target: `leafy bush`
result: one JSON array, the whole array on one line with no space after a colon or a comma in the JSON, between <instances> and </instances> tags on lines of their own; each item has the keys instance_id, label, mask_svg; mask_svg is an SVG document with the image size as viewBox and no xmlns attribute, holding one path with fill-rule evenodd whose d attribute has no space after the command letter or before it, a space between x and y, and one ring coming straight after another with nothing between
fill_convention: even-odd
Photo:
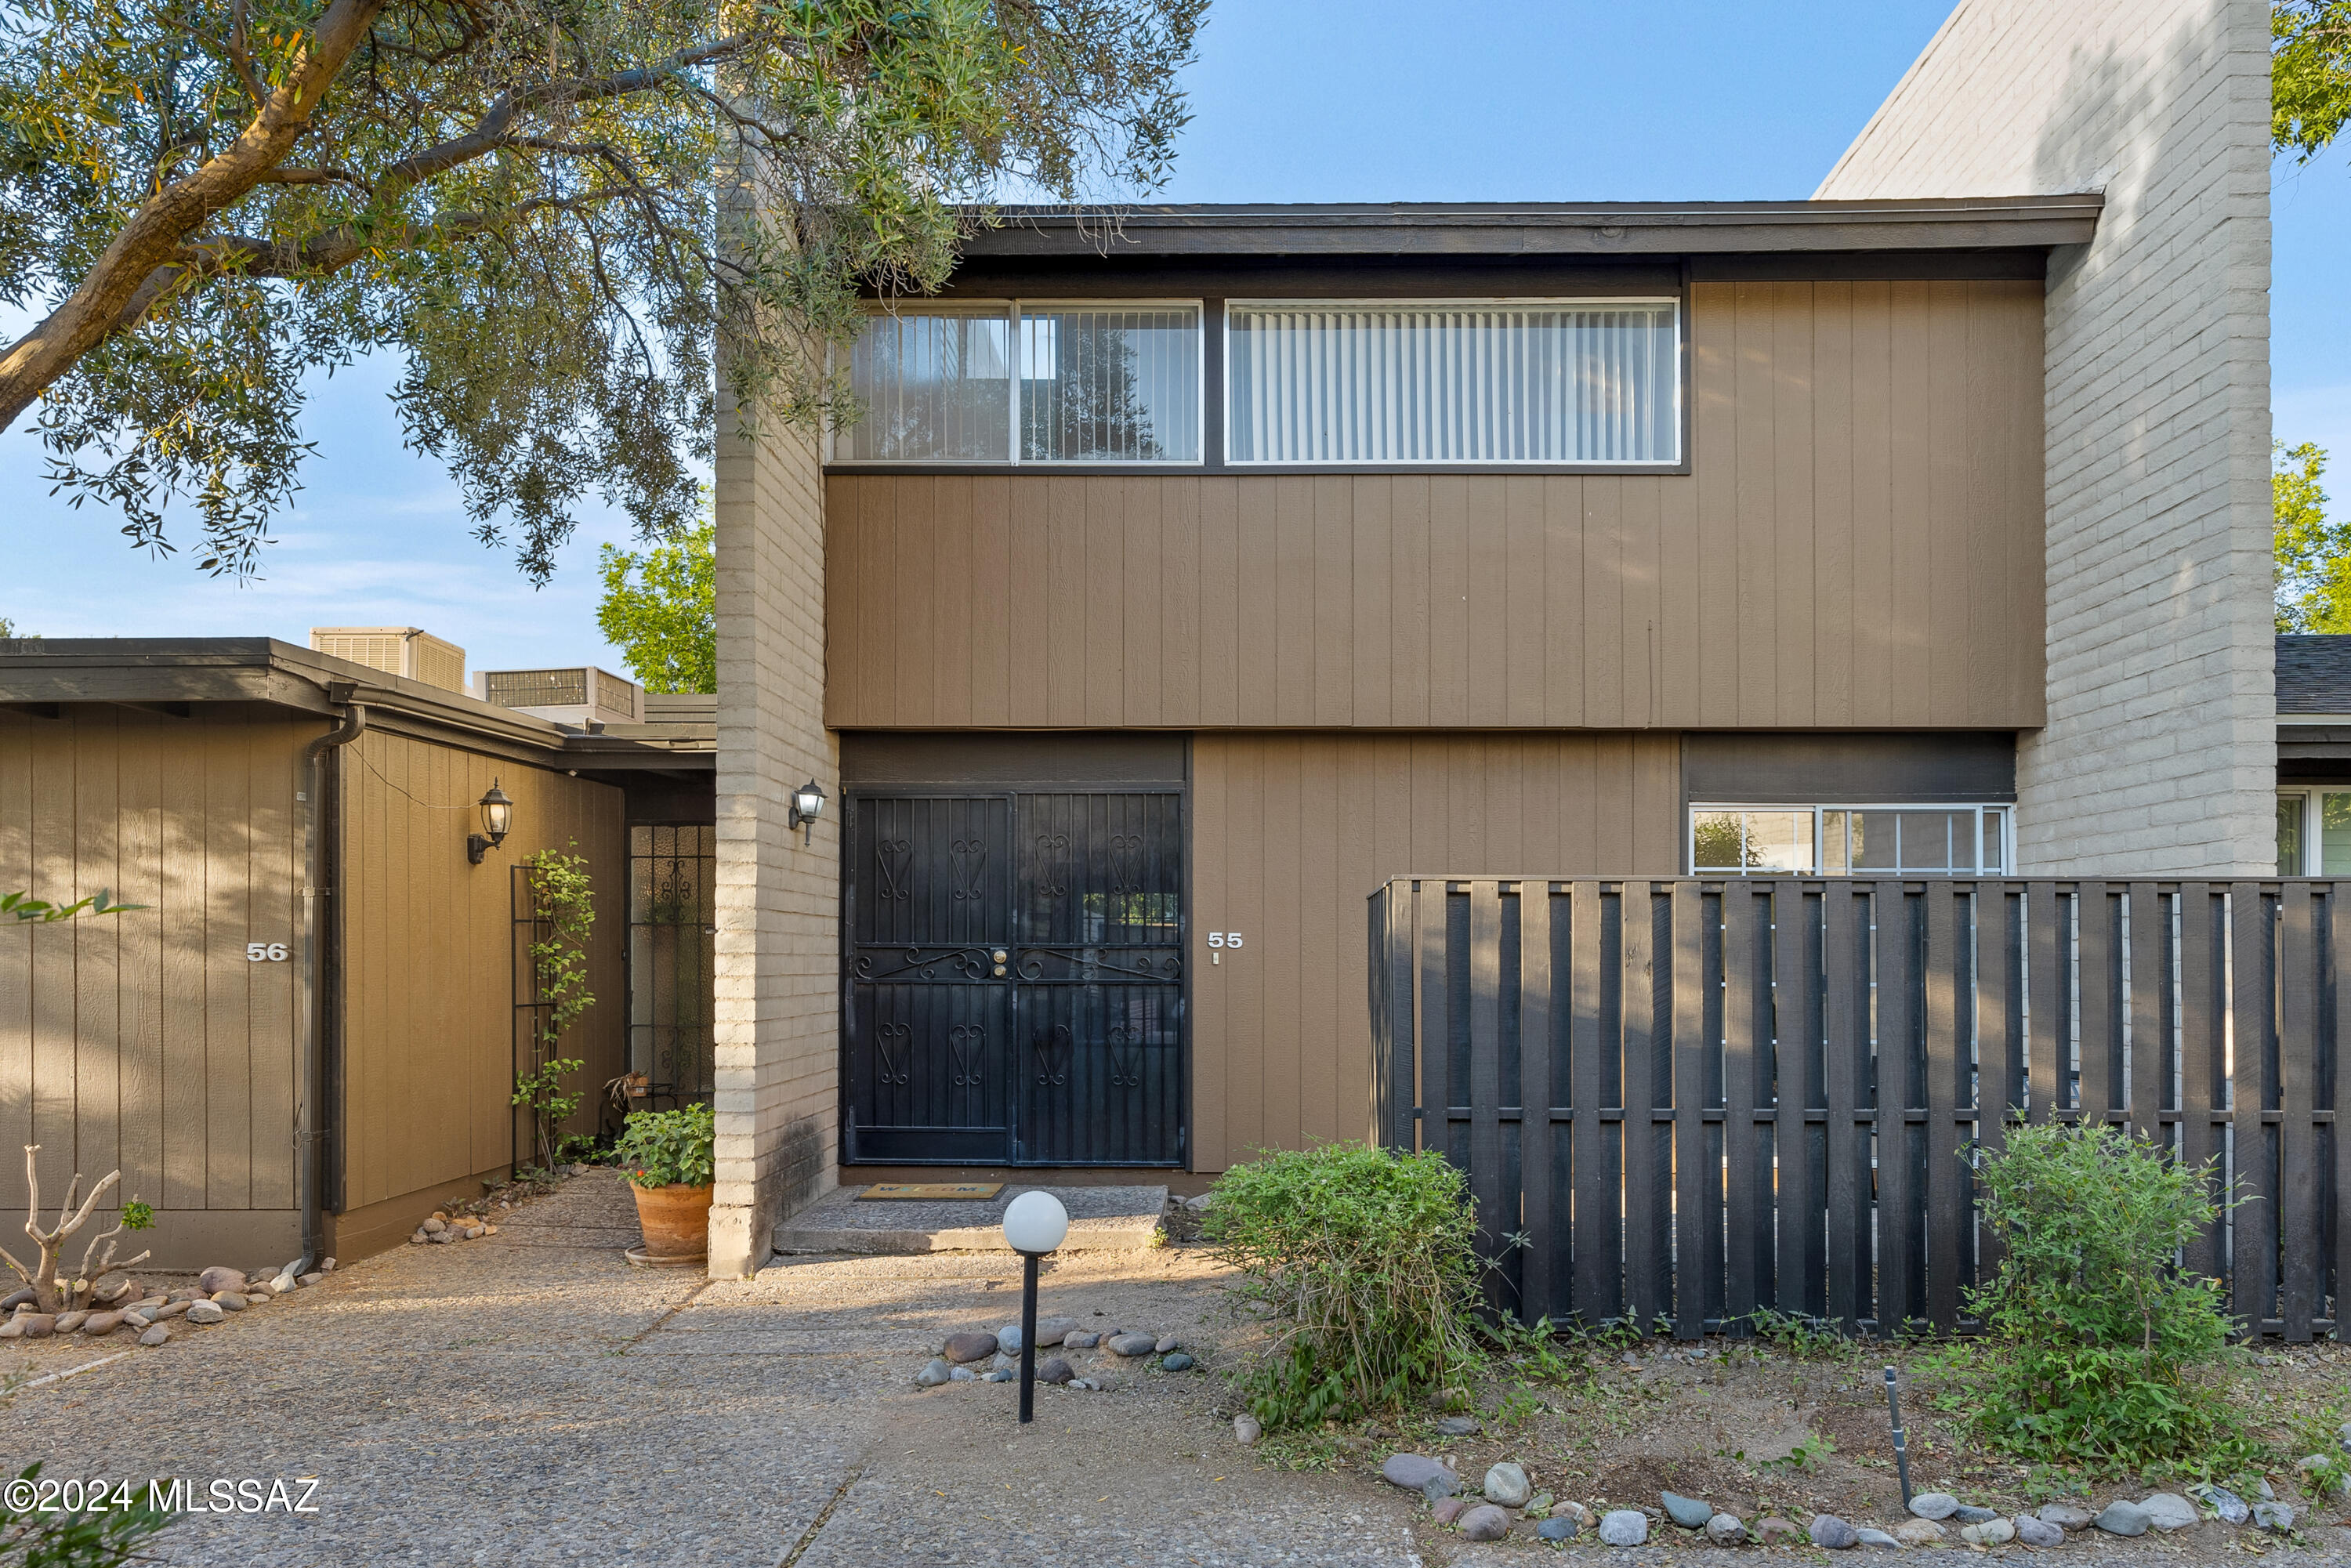
<instances>
[{"instance_id":1,"label":"leafy bush","mask_svg":"<svg viewBox=\"0 0 2351 1568\"><path fill-rule=\"evenodd\" d=\"M22 1568L113 1568L129 1563L152 1561L140 1548L175 1521L177 1515L152 1507L141 1494L117 1503L96 1481L91 1484L99 1501L78 1510L65 1509L56 1493L46 1499L36 1493L15 1500L0 1500L0 1559ZM36 1463L19 1473L17 1480L38 1485L42 1465ZM43 1500L57 1505L46 1508L30 1506Z\"/></svg>"},{"instance_id":2,"label":"leafy bush","mask_svg":"<svg viewBox=\"0 0 2351 1568\"><path fill-rule=\"evenodd\" d=\"M673 1111L630 1113L613 1153L634 1185L648 1188L672 1185L705 1186L714 1180L715 1120L711 1106L695 1103Z\"/></svg>"},{"instance_id":3,"label":"leafy bush","mask_svg":"<svg viewBox=\"0 0 2351 1568\"><path fill-rule=\"evenodd\" d=\"M2209 1168L2189 1169L2158 1145L2103 1126L2086 1129L2054 1125L2010 1127L2004 1149L1981 1165L1986 1219L2005 1243L2005 1255L1994 1280L1972 1292L1970 1304L1997 1340L1998 1352L1987 1359L1977 1425L1991 1444L2027 1459L2073 1462L2119 1472L2183 1463L2204 1469L2249 1451L2242 1429L2219 1392L2191 1384L2188 1370L2220 1356L2231 1333L2216 1281L2179 1272L2173 1258L2218 1213Z\"/></svg>"},{"instance_id":4,"label":"leafy bush","mask_svg":"<svg viewBox=\"0 0 2351 1568\"><path fill-rule=\"evenodd\" d=\"M1436 1390L1451 1405L1467 1402L1463 1375L1478 1363L1471 1317L1482 1266L1475 1249L1476 1225L1462 1174L1436 1151L1404 1156L1353 1144L1276 1154L1228 1169L1217 1182L1204 1236L1242 1277L1234 1289L1245 1306L1262 1312L1275 1327L1276 1348L1245 1376L1251 1411L1270 1428L1406 1405Z\"/></svg>"}]
</instances>

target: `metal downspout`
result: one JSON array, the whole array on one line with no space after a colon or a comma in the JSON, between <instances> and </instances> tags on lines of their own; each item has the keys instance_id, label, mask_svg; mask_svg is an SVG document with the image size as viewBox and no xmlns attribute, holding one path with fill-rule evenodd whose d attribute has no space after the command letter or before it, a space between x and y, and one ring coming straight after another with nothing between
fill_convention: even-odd
<instances>
[{"instance_id":1,"label":"metal downspout","mask_svg":"<svg viewBox=\"0 0 2351 1568\"><path fill-rule=\"evenodd\" d=\"M350 700L355 688L345 682L329 685L329 699L343 708L339 727L308 742L304 752L305 788L300 804L306 883L302 889L300 947L302 995L298 1011L303 1031L297 1109L297 1188L300 1214L302 1255L290 1271L305 1273L315 1266L323 1252L323 1166L325 1068L325 1008L330 1003L320 989L320 901L337 892L340 859L319 831L324 800L325 753L357 739L368 725L366 706Z\"/></svg>"}]
</instances>

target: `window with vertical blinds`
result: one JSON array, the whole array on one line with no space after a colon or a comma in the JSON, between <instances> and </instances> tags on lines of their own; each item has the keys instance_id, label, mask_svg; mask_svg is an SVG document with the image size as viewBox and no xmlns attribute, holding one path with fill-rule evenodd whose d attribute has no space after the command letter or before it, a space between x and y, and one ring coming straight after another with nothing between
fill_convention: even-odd
<instances>
[{"instance_id":1,"label":"window with vertical blinds","mask_svg":"<svg viewBox=\"0 0 2351 1568\"><path fill-rule=\"evenodd\" d=\"M1227 308L1227 459L1235 464L1395 465L1656 465L1680 461L1679 309L1673 300L1601 301L1232 301Z\"/></svg>"},{"instance_id":2,"label":"window with vertical blinds","mask_svg":"<svg viewBox=\"0 0 2351 1568\"><path fill-rule=\"evenodd\" d=\"M1060 305L1013 302L874 311L848 353L848 380L862 417L833 436L832 459L848 463L1197 463L1201 453L1201 331L1199 305L1113 302Z\"/></svg>"}]
</instances>

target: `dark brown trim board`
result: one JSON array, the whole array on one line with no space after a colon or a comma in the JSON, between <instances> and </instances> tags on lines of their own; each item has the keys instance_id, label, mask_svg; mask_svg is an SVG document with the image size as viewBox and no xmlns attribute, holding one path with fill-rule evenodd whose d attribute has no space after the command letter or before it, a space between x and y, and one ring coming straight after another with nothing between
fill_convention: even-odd
<instances>
[{"instance_id":1,"label":"dark brown trim board","mask_svg":"<svg viewBox=\"0 0 2351 1568\"><path fill-rule=\"evenodd\" d=\"M2013 732L1893 734L1818 732L1689 732L1681 737L1684 800L1749 804L1805 804L1935 802L1964 803L2011 802L2016 800Z\"/></svg>"}]
</instances>

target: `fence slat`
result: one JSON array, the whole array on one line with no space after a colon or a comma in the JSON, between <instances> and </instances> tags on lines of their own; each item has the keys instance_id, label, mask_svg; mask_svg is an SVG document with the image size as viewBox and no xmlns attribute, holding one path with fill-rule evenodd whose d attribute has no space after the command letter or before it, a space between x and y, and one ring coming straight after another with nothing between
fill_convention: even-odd
<instances>
[{"instance_id":1,"label":"fence slat","mask_svg":"<svg viewBox=\"0 0 2351 1568\"><path fill-rule=\"evenodd\" d=\"M1826 1317L1851 1333L1868 1313L1863 1296L1866 1266L1864 1161L1865 1147L1856 1117L1866 1040L1866 1020L1860 946L1868 912L1853 883L1834 883L1823 891L1824 1079L1826 1096Z\"/></svg>"},{"instance_id":2,"label":"fence slat","mask_svg":"<svg viewBox=\"0 0 2351 1568\"><path fill-rule=\"evenodd\" d=\"M2026 892L2028 1004L2028 1117L2035 1124L2048 1123L2056 1111L2072 1106L2068 1066L2071 1051L2070 1034L2061 1028L2064 1016L2060 1000L2072 948L2062 922L2066 913L2051 882L2033 882Z\"/></svg>"},{"instance_id":3,"label":"fence slat","mask_svg":"<svg viewBox=\"0 0 2351 1568\"><path fill-rule=\"evenodd\" d=\"M2317 1044L2317 956L2312 890L2306 883L2289 882L2281 888L2277 967L2285 983L2278 986L2278 1122L2274 1127L2280 1170L2280 1220L2284 1237L2317 1238L2320 1210L2313 1111ZM2310 1343L2317 1307L2320 1248L2313 1245L2291 1245L2280 1249L2281 1284L2280 1311L2283 1338L2290 1343Z\"/></svg>"},{"instance_id":4,"label":"fence slat","mask_svg":"<svg viewBox=\"0 0 2351 1568\"><path fill-rule=\"evenodd\" d=\"M2127 1101L2132 1134L2164 1144L2162 1113L2168 1106L2171 1078L2171 956L2169 898L2149 882L2136 882L2129 885L2131 977L2129 1005L2131 1024L2130 1070Z\"/></svg>"},{"instance_id":5,"label":"fence slat","mask_svg":"<svg viewBox=\"0 0 2351 1568\"><path fill-rule=\"evenodd\" d=\"M2329 894L2332 993L2334 1008L2330 1068L2333 1153L2332 1196L2334 1231L2331 1240L2333 1335L2338 1343L2351 1336L2351 904L2346 904L2344 886L2338 883Z\"/></svg>"},{"instance_id":6,"label":"fence slat","mask_svg":"<svg viewBox=\"0 0 2351 1568\"><path fill-rule=\"evenodd\" d=\"M1417 1079L1418 1136L1420 1148L1448 1149L1447 1117L1453 1099L1447 1081L1450 1063L1449 946L1447 918L1447 882L1440 877L1419 883L1420 951L1419 1073Z\"/></svg>"},{"instance_id":7,"label":"fence slat","mask_svg":"<svg viewBox=\"0 0 2351 1568\"><path fill-rule=\"evenodd\" d=\"M2113 1006L2116 977L2116 904L2106 884L2101 882L2078 883L2074 900L2077 930L2076 988L2078 998L2078 1082L2073 1101L2080 1108L2080 1124L2086 1126L2106 1124L2113 1103L2113 1059L2119 1032Z\"/></svg>"},{"instance_id":8,"label":"fence slat","mask_svg":"<svg viewBox=\"0 0 2351 1568\"><path fill-rule=\"evenodd\" d=\"M1619 1161L1608 1157L1609 1131L1602 1117L1604 904L1600 884L1590 881L1571 883L1569 917L1572 962L1570 1074L1573 1113L1571 1155L1573 1184L1573 1308L1585 1327L1593 1328L1616 1313L1618 1299Z\"/></svg>"},{"instance_id":9,"label":"fence slat","mask_svg":"<svg viewBox=\"0 0 2351 1568\"><path fill-rule=\"evenodd\" d=\"M1623 883L1621 900L1623 982L1620 1023L1623 1102L1625 1312L1645 1329L1670 1305L1667 1250L1668 1228L1661 1220L1662 1197L1657 1178L1659 1140L1655 1118L1656 1030L1654 886L1646 881Z\"/></svg>"},{"instance_id":10,"label":"fence slat","mask_svg":"<svg viewBox=\"0 0 2351 1568\"><path fill-rule=\"evenodd\" d=\"M1468 1088L1470 1184L1478 1215L1481 1250L1487 1257L1502 1257L1502 1239L1510 1232L1517 1205L1505 1194L1500 1113L1502 911L1499 882L1479 879L1468 883L1470 1074ZM1499 1309L1508 1305L1505 1281L1498 1270L1484 1276L1489 1306Z\"/></svg>"},{"instance_id":11,"label":"fence slat","mask_svg":"<svg viewBox=\"0 0 2351 1568\"><path fill-rule=\"evenodd\" d=\"M2268 1071L2273 971L2273 915L2259 883L2239 882L2231 887L2231 1025L2234 1074L2231 1113L2233 1163L2237 1192L2243 1200L2231 1215L2232 1306L2252 1333L2259 1334L2275 1310L2278 1260L2276 1239L2278 1199L2273 1143L2262 1113L2273 1103Z\"/></svg>"},{"instance_id":12,"label":"fence slat","mask_svg":"<svg viewBox=\"0 0 2351 1568\"><path fill-rule=\"evenodd\" d=\"M1752 1333L1752 1312L1764 1302L1763 1284L1770 1268L1770 1197L1760 1153L1761 1136L1755 1112L1763 1104L1761 1046L1769 1028L1769 975L1762 964L1761 902L1744 878L1726 882L1721 897L1725 990L1724 1009L1725 1291L1723 1315L1725 1332L1743 1336Z\"/></svg>"},{"instance_id":13,"label":"fence slat","mask_svg":"<svg viewBox=\"0 0 2351 1568\"><path fill-rule=\"evenodd\" d=\"M2024 1042L2020 1022L2019 962L2024 898L2005 883L1979 883L1974 900L1973 953L1977 979L1977 1065L1973 1084L1973 1102L1979 1112L1973 1133L1982 1156L1997 1154L2004 1145L2008 1123L2024 1111ZM1971 1174L1968 1179L1970 1227L1977 1249L1970 1279L1980 1282L1996 1269L2003 1250L1998 1235L1981 1224L1980 1201Z\"/></svg>"},{"instance_id":14,"label":"fence slat","mask_svg":"<svg viewBox=\"0 0 2351 1568\"><path fill-rule=\"evenodd\" d=\"M1552 901L1547 879L1529 879L1519 885L1520 1073L1522 1228L1531 1243L1522 1257L1519 1315L1528 1324L1552 1314L1559 1270L1559 1243L1567 1231L1553 1219L1556 1161L1553 1122L1555 1053L1552 1018Z\"/></svg>"},{"instance_id":15,"label":"fence slat","mask_svg":"<svg viewBox=\"0 0 2351 1568\"><path fill-rule=\"evenodd\" d=\"M2220 1155L2222 1127L2216 1116L2225 1103L2218 1089L2227 999L2223 987L2225 968L2222 959L2226 904L2220 891L2204 883L2183 883L2179 893L2180 1007L2179 1157L2190 1168L2204 1169ZM2223 1272L2222 1241L2228 1221L2224 1214L2207 1226L2185 1249L2184 1267L2196 1275L2219 1278ZM2210 1177L2214 1197L2220 1196L2217 1166Z\"/></svg>"},{"instance_id":16,"label":"fence slat","mask_svg":"<svg viewBox=\"0 0 2351 1568\"><path fill-rule=\"evenodd\" d=\"M1825 1104L1823 1085L1815 1075L1810 1003L1818 976L1811 939L1812 911L1802 884L1792 880L1777 883L1771 891L1773 988L1772 1061L1776 1091L1774 1140L1780 1211L1775 1254L1775 1297L1779 1312L1794 1317L1824 1313L1824 1271L1815 1264L1824 1242L1818 1193L1821 1179L1806 1111L1816 1103Z\"/></svg>"},{"instance_id":17,"label":"fence slat","mask_svg":"<svg viewBox=\"0 0 2351 1568\"><path fill-rule=\"evenodd\" d=\"M1921 1102L1915 1064L1917 937L1910 902L1902 881L1879 881L1872 890L1874 972L1876 978L1876 1082L1857 1085L1857 1104L1875 1107L1875 1176L1876 1318L1880 1335L1895 1335L1915 1312L1914 1249L1917 1241L1916 1169L1912 1154L1908 1111Z\"/></svg>"},{"instance_id":18,"label":"fence slat","mask_svg":"<svg viewBox=\"0 0 2351 1568\"><path fill-rule=\"evenodd\" d=\"M1704 962L1707 909L1701 884L1687 880L1673 883L1670 894L1673 1002L1671 1042L1674 1115L1672 1136L1675 1218L1674 1299L1677 1338L1687 1341L1704 1337L1708 1281L1719 1277L1719 1232L1710 1209L1708 1141L1703 1111L1708 1097L1712 1045L1705 1031L1708 977Z\"/></svg>"},{"instance_id":19,"label":"fence slat","mask_svg":"<svg viewBox=\"0 0 2351 1568\"><path fill-rule=\"evenodd\" d=\"M1926 946L1924 999L1928 1119L1926 1124L1926 1315L1938 1332L1955 1332L1959 1322L1961 1251L1972 1234L1962 1183L1960 1105L1970 1102L1965 1053L1960 1050L1961 922L1970 910L1967 894L1950 882L1928 882L1925 887Z\"/></svg>"}]
</instances>

